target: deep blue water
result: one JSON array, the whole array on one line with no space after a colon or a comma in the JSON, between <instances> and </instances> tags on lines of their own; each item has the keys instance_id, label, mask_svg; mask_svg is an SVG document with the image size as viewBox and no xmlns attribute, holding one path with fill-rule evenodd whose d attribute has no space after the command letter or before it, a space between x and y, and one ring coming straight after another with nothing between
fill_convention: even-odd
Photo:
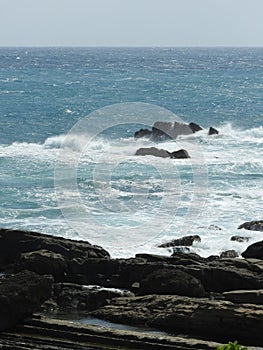
<instances>
[{"instance_id":1,"label":"deep blue water","mask_svg":"<svg viewBox=\"0 0 263 350\"><path fill-rule=\"evenodd\" d=\"M208 191L206 205L200 219L196 218L196 231L204 238L203 245L196 248L203 252L212 253L229 246L229 235L236 233L236 226L245 220L262 218L262 179L263 167L262 163L263 75L263 48L16 48L0 48L0 182L1 208L0 221L2 226L26 228L71 237L79 238L78 232L65 222L58 204L54 188L54 171L64 135L79 121L97 109L117 103L140 102L152 104L166 108L187 122L195 122L206 128L212 125L219 129L220 137L208 138L203 132L195 140L202 149L208 173ZM88 210L98 217L86 239L96 242L96 234L101 236L101 223L124 230L117 235L125 242L125 230L132 225L137 225L141 218L157 217L162 209L168 215L177 194L170 191L166 194L160 182L166 175L173 179L167 161L147 158L146 163L139 164L133 156L137 146L132 139L134 128L125 126L116 129L111 140L102 138L93 142L91 146L92 157L82 156L77 180L82 198ZM131 186L148 186L148 202L138 206L138 214L117 212L109 218L104 215L111 198L107 199L106 209L97 198L107 194L95 188L92 170L109 147L111 151L107 159L117 165L113 174L110 186L120 201L126 202L135 196ZM159 240L179 235L178 222L191 205L192 188L195 184L188 163L176 165L183 190L175 216L175 221ZM106 236L105 245L116 254L131 254L124 246L120 252L114 251L114 238ZM80 140L73 139L67 146L73 151L82 146ZM223 228L220 235L207 227L214 223ZM160 209L160 201L165 194L169 199L166 203L167 208ZM152 251L155 241L141 249ZM98 187L103 188L105 180L102 175ZM153 170L161 164L163 173ZM162 147L175 147L168 143ZM152 123L157 120L153 114Z\"/></svg>"}]
</instances>

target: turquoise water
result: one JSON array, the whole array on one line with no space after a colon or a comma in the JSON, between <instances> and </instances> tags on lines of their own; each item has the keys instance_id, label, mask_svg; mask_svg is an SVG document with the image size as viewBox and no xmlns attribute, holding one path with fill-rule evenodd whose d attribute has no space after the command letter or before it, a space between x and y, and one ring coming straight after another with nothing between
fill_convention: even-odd
<instances>
[{"instance_id":1,"label":"turquoise water","mask_svg":"<svg viewBox=\"0 0 263 350\"><path fill-rule=\"evenodd\" d=\"M155 247L159 242L186 234L199 234L203 241L195 245L193 250L205 256L233 248L240 252L245 248L246 244L230 242L230 236L241 233L236 226L247 220L262 219L263 195L262 191L263 171L263 129L262 125L263 107L263 48L220 48L216 49L190 48L0 48L0 186L1 200L0 223L2 227L20 228L85 240L105 246L113 256L130 256L137 252L152 252L170 254ZM114 120L113 127L87 142L87 136L92 132L86 128L83 133L65 138L71 128L97 109L114 104L131 102L153 104L167 109L186 122L195 122L206 128L214 125L220 132L219 136L208 137L206 131L202 131L191 138L184 138L178 142L166 142L156 147L174 150L181 146L191 149L193 161L174 161L150 157L140 158L133 156L137 148L153 146L152 142L145 140L135 141L132 136L138 125L132 124L133 117L136 123L151 125L160 117L154 112L146 118L145 114L135 109L130 115L131 104L126 109L110 108L108 118ZM79 157L76 172L76 180L80 200L86 212L80 211L67 182L72 174L64 173L63 197L67 199L62 204L54 185L54 173L61 155L61 149L66 150L69 159ZM261 233L246 232L253 242L262 238ZM67 218L68 206L74 213L74 217ZM96 121L99 126L102 120L96 113ZM105 175L109 167L110 177Z\"/></svg>"}]
</instances>

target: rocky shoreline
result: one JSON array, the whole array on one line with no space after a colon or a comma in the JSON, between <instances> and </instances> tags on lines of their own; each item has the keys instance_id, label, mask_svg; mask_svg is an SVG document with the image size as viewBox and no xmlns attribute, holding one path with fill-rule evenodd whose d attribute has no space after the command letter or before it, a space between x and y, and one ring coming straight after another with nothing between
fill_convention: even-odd
<instances>
[{"instance_id":1,"label":"rocky shoreline","mask_svg":"<svg viewBox=\"0 0 263 350\"><path fill-rule=\"evenodd\" d=\"M112 259L109 253L101 247L92 245L87 242L77 241L26 231L0 229L0 347L7 349L44 349L45 337L50 333L54 339L54 349L115 349L119 348L154 349L216 349L219 343L237 340L244 345L260 347L263 343L263 242L254 243L238 258L226 258L215 256L204 258L192 253L174 252L170 257L158 255L140 254L128 259ZM141 327L148 327L167 332L171 336L134 334L130 331L107 330L109 338L115 338L108 347L101 341L96 343L102 329L98 326L86 326L52 319L58 312L75 313L123 324ZM262 221L242 224L244 229L262 228ZM16 336L19 332L24 334L25 346L21 346ZM192 236L182 241L188 244L199 237ZM89 337L85 335L92 328L94 335ZM36 319L33 315L40 312L42 316ZM74 329L67 334L68 326Z\"/></svg>"}]
</instances>

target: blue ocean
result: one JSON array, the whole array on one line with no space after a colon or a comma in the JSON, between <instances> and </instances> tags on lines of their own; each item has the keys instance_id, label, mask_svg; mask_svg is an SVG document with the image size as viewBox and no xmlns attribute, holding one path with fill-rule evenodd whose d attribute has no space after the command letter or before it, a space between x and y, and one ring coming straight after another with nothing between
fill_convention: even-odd
<instances>
[{"instance_id":1,"label":"blue ocean","mask_svg":"<svg viewBox=\"0 0 263 350\"><path fill-rule=\"evenodd\" d=\"M85 240L105 247L113 257L128 257L138 253L170 254L169 250L157 248L160 243L187 235L199 235L202 241L194 243L190 250L204 256L220 253L225 250L234 249L240 254L249 244L263 239L263 233L236 229L245 221L262 219L263 190L263 48L0 48L0 192L1 196L0 227L30 230L69 238ZM134 140L134 132L142 127L150 127L158 120L169 121L195 122L204 128L200 132L157 144L148 139ZM157 147L171 151L186 148L192 158L180 160L134 155L139 147ZM241 243L229 240L234 234L249 237L250 241ZM219 135L208 135L207 130L211 125L218 130Z\"/></svg>"}]
</instances>

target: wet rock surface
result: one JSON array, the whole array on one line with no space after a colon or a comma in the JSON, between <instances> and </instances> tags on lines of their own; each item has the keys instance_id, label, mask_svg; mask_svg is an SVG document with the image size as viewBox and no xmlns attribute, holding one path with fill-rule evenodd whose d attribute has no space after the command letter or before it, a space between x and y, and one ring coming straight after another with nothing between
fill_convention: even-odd
<instances>
[{"instance_id":1,"label":"wet rock surface","mask_svg":"<svg viewBox=\"0 0 263 350\"><path fill-rule=\"evenodd\" d=\"M41 310L50 315L63 310L70 313L80 312L90 316L132 325L150 326L158 329L176 333L180 332L188 336L227 342L233 336L248 345L260 345L263 341L261 332L263 319L262 293L263 287L263 243L259 242L251 245L243 254L243 258L234 258L232 252L222 257L215 256L204 258L194 253L175 252L170 256L147 254L137 254L134 258L124 259L112 259L104 249L85 242L73 241L32 232L14 231L1 229L0 234L0 264L2 272L16 275L1 277L0 283L1 329L3 330L25 321L25 317L30 316L34 311ZM182 237L187 244L198 240L193 236Z\"/></svg>"},{"instance_id":2,"label":"wet rock surface","mask_svg":"<svg viewBox=\"0 0 263 350\"><path fill-rule=\"evenodd\" d=\"M148 296L129 298L118 298L113 300L112 303L93 312L92 315L116 322L132 324L145 324L162 329L193 334L202 334L224 342L228 339L238 339L245 344L249 341L251 345L262 344L263 338L262 330L263 324L263 306L248 304L239 305L223 300L211 300L203 298L191 298L167 295L163 296L157 295L148 295Z\"/></svg>"}]
</instances>

